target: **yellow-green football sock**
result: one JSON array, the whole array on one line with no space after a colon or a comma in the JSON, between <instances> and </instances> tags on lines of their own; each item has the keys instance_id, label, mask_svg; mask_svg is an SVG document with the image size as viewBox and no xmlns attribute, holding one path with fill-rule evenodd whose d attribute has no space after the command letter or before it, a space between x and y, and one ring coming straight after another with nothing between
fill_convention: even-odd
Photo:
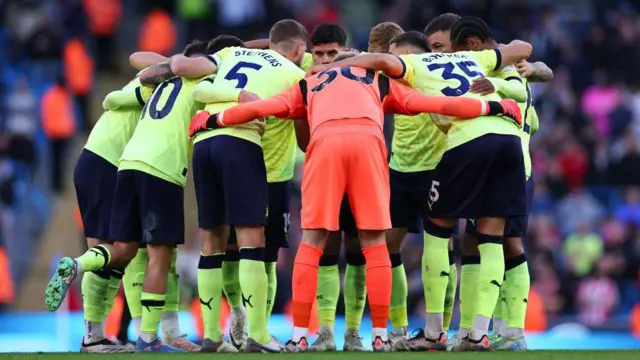
<instances>
[{"instance_id":1,"label":"yellow-green football sock","mask_svg":"<svg viewBox=\"0 0 640 360\"><path fill-rule=\"evenodd\" d=\"M320 326L333 328L335 321L335 316L338 300L340 293L340 276L338 266L338 255L327 254L323 254L320 260L318 271L317 301L318 319Z\"/></svg>"},{"instance_id":2,"label":"yellow-green football sock","mask_svg":"<svg viewBox=\"0 0 640 360\"><path fill-rule=\"evenodd\" d=\"M223 253L206 256L201 254L198 266L198 291L201 305L201 309L204 328L204 337L215 342L221 341L222 337L222 332L220 328L220 320L222 289L222 265L224 257Z\"/></svg>"},{"instance_id":3,"label":"yellow-green football sock","mask_svg":"<svg viewBox=\"0 0 640 360\"><path fill-rule=\"evenodd\" d=\"M242 291L240 286L239 271L239 251L226 251L222 267L223 290L229 306L236 309L242 305Z\"/></svg>"},{"instance_id":4,"label":"yellow-green football sock","mask_svg":"<svg viewBox=\"0 0 640 360\"><path fill-rule=\"evenodd\" d=\"M502 311L505 310L505 302L502 296L505 294L504 287L500 289L500 294L495 306L493 314L493 335L503 335L504 333L506 321L505 317L506 313Z\"/></svg>"},{"instance_id":5,"label":"yellow-green football sock","mask_svg":"<svg viewBox=\"0 0 640 360\"><path fill-rule=\"evenodd\" d=\"M276 273L277 266L277 262L265 262L265 270L267 274L268 282L267 305L266 314L266 318L267 322L268 322L272 312L274 306L277 290L277 271Z\"/></svg>"},{"instance_id":6,"label":"yellow-green football sock","mask_svg":"<svg viewBox=\"0 0 640 360\"><path fill-rule=\"evenodd\" d=\"M527 260L525 254L522 254L506 261L506 279L503 285L506 293L506 308L508 315L508 328L513 329L524 329L526 315L528 296L530 288L530 278Z\"/></svg>"},{"instance_id":7,"label":"yellow-green football sock","mask_svg":"<svg viewBox=\"0 0 640 360\"><path fill-rule=\"evenodd\" d=\"M505 267L502 243L503 237L499 236L477 233L478 248L480 253L480 269L478 281L477 308L477 312L473 329L482 332L488 332L489 325L489 321L492 317L496 304L500 296L500 292L504 277L504 271Z\"/></svg>"},{"instance_id":8,"label":"yellow-green football sock","mask_svg":"<svg viewBox=\"0 0 640 360\"><path fill-rule=\"evenodd\" d=\"M120 288L120 284L121 284L124 273L124 269L111 269L108 271L110 276L109 283L107 290L107 293L105 297L105 303L104 316L108 316L115 303L115 298Z\"/></svg>"},{"instance_id":9,"label":"yellow-green football sock","mask_svg":"<svg viewBox=\"0 0 640 360\"><path fill-rule=\"evenodd\" d=\"M261 344L266 344L271 340L266 325L266 309L267 305L268 279L265 269L264 256L265 258L264 248L249 248L245 247L240 249L239 275L242 292L242 300L246 309L248 325L248 336L254 340Z\"/></svg>"},{"instance_id":10,"label":"yellow-green football sock","mask_svg":"<svg viewBox=\"0 0 640 360\"><path fill-rule=\"evenodd\" d=\"M179 325L178 314L180 303L179 275L177 273L177 261L178 249L174 247L172 260L168 274L166 292L166 300L161 319L161 323L162 337L164 341L172 341L177 339L182 336L182 333Z\"/></svg>"},{"instance_id":11,"label":"yellow-green football sock","mask_svg":"<svg viewBox=\"0 0 640 360\"><path fill-rule=\"evenodd\" d=\"M177 259L178 249L176 248L173 252L173 256L168 275L166 301L164 309L165 312L175 312L179 311L180 300L179 281L179 277L177 273Z\"/></svg>"},{"instance_id":12,"label":"yellow-green football sock","mask_svg":"<svg viewBox=\"0 0 640 360\"><path fill-rule=\"evenodd\" d=\"M142 340L148 343L154 341L157 337L157 332L166 300L166 294L157 294L147 293L143 291L141 294L141 302L142 310L140 336Z\"/></svg>"},{"instance_id":13,"label":"yellow-green football sock","mask_svg":"<svg viewBox=\"0 0 640 360\"><path fill-rule=\"evenodd\" d=\"M471 330L476 313L476 306L477 286L480 269L480 256L462 256L461 261L460 292L459 300L460 302L460 329L467 332Z\"/></svg>"},{"instance_id":14,"label":"yellow-green football sock","mask_svg":"<svg viewBox=\"0 0 640 360\"><path fill-rule=\"evenodd\" d=\"M453 228L443 228L429 221L424 222L424 246L422 258L422 277L427 316L425 330L428 336L436 336L443 331L444 315L444 307L449 276L450 267L449 263L448 250L449 239L453 232Z\"/></svg>"},{"instance_id":15,"label":"yellow-green football sock","mask_svg":"<svg viewBox=\"0 0 640 360\"><path fill-rule=\"evenodd\" d=\"M398 329L408 327L407 296L408 298L408 287L405 269L403 265L400 253L392 253L390 256L392 276L392 291L390 303L389 316L393 329Z\"/></svg>"},{"instance_id":16,"label":"yellow-green football sock","mask_svg":"<svg viewBox=\"0 0 640 360\"><path fill-rule=\"evenodd\" d=\"M107 247L102 245L98 245L89 249L83 254L76 258L75 260L79 266L79 272L86 272L95 271L106 267L109 263L111 255Z\"/></svg>"},{"instance_id":17,"label":"yellow-green football sock","mask_svg":"<svg viewBox=\"0 0 640 360\"><path fill-rule=\"evenodd\" d=\"M458 282L457 275L457 267L454 260L454 256L452 251L449 251L449 280L447 285L444 308L443 319L443 327L445 332L449 330L450 325L453 312L454 305L457 286Z\"/></svg>"},{"instance_id":18,"label":"yellow-green football sock","mask_svg":"<svg viewBox=\"0 0 640 360\"><path fill-rule=\"evenodd\" d=\"M141 297L142 288L145 276L146 269L148 261L148 256L147 249L143 248L140 248L135 256L126 268L122 281L128 305L132 318L140 318L142 314Z\"/></svg>"},{"instance_id":19,"label":"yellow-green football sock","mask_svg":"<svg viewBox=\"0 0 640 360\"><path fill-rule=\"evenodd\" d=\"M347 264L344 277L344 292L345 314L345 324L347 329L354 330L359 330L363 315L366 302L366 269L364 256L361 252L356 254L346 253L346 260Z\"/></svg>"},{"instance_id":20,"label":"yellow-green football sock","mask_svg":"<svg viewBox=\"0 0 640 360\"><path fill-rule=\"evenodd\" d=\"M93 323L102 323L106 306L106 301L110 279L109 271L105 269L99 270L88 272L83 275L81 286L81 291L83 302L84 319Z\"/></svg>"}]
</instances>

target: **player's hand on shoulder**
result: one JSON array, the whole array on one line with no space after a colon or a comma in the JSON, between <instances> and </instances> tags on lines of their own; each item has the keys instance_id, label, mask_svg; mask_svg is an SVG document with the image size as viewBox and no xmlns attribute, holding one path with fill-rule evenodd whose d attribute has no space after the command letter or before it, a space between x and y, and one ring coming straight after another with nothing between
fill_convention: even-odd
<instances>
[{"instance_id":1,"label":"player's hand on shoulder","mask_svg":"<svg viewBox=\"0 0 640 360\"><path fill-rule=\"evenodd\" d=\"M261 99L257 94L243 90L239 94L238 98L238 102L240 103L244 103L261 100Z\"/></svg>"},{"instance_id":2,"label":"player's hand on shoulder","mask_svg":"<svg viewBox=\"0 0 640 360\"><path fill-rule=\"evenodd\" d=\"M488 78L483 77L474 80L469 89L471 93L483 95L487 95L491 94L495 92L495 87Z\"/></svg>"},{"instance_id":3,"label":"player's hand on shoulder","mask_svg":"<svg viewBox=\"0 0 640 360\"><path fill-rule=\"evenodd\" d=\"M525 60L522 60L516 64L516 68L521 77L527 77L531 76L534 72L535 70L534 65Z\"/></svg>"},{"instance_id":4,"label":"player's hand on shoulder","mask_svg":"<svg viewBox=\"0 0 640 360\"><path fill-rule=\"evenodd\" d=\"M201 132L218 127L216 114L212 115L212 114L205 110L198 110L192 118L189 127L189 137L192 137Z\"/></svg>"}]
</instances>

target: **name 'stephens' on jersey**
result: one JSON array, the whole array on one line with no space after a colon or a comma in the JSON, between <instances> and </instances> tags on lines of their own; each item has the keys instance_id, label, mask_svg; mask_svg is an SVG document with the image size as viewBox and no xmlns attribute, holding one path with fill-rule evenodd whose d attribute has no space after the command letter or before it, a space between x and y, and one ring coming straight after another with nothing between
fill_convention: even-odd
<instances>
[{"instance_id":1,"label":"name 'stephens' on jersey","mask_svg":"<svg viewBox=\"0 0 640 360\"><path fill-rule=\"evenodd\" d=\"M282 63L281 63L275 58L271 55L265 52L258 50L237 50L234 55L237 56L258 56L262 58L267 61L270 65L274 67L278 67L282 66Z\"/></svg>"}]
</instances>

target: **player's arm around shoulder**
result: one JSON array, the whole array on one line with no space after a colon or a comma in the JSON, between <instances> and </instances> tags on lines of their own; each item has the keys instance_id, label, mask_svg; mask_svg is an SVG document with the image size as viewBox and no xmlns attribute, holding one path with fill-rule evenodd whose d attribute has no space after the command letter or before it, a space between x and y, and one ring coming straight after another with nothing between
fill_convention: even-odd
<instances>
[{"instance_id":1,"label":"player's arm around shoulder","mask_svg":"<svg viewBox=\"0 0 640 360\"><path fill-rule=\"evenodd\" d=\"M177 76L192 79L196 79L215 73L217 69L217 66L220 60L215 55L211 55L198 57L188 57L181 54L178 54L171 57L169 61L171 71Z\"/></svg>"},{"instance_id":2,"label":"player's arm around shoulder","mask_svg":"<svg viewBox=\"0 0 640 360\"><path fill-rule=\"evenodd\" d=\"M142 70L154 65L165 62L168 62L168 58L162 55L158 54L154 52L142 51L138 51L130 55L129 60L131 66L137 70Z\"/></svg>"},{"instance_id":3,"label":"player's arm around shoulder","mask_svg":"<svg viewBox=\"0 0 640 360\"><path fill-rule=\"evenodd\" d=\"M152 93L152 89L142 86L137 86L133 87L126 87L120 90L113 91L108 94L103 101L102 105L104 110L117 110L121 108L139 106L144 106L146 102Z\"/></svg>"},{"instance_id":4,"label":"player's arm around shoulder","mask_svg":"<svg viewBox=\"0 0 640 360\"><path fill-rule=\"evenodd\" d=\"M352 66L377 71L381 71L386 75L393 78L402 78L405 72L405 64L401 59L393 55L387 54L367 54L356 56L326 65L320 65L312 67L307 73L307 76L313 75L331 68Z\"/></svg>"},{"instance_id":5,"label":"player's arm around shoulder","mask_svg":"<svg viewBox=\"0 0 640 360\"><path fill-rule=\"evenodd\" d=\"M208 77L201 80L194 88L192 92L192 97L198 101L206 104L220 102L238 102L238 98L240 94L241 90L231 86L227 86L220 84L215 84L215 83L212 77Z\"/></svg>"},{"instance_id":6,"label":"player's arm around shoulder","mask_svg":"<svg viewBox=\"0 0 640 360\"><path fill-rule=\"evenodd\" d=\"M532 45L527 42L519 40L513 40L512 42L506 45L500 47L495 51L499 57L498 62L497 60L499 66L496 66L496 69L515 64L530 57L532 52Z\"/></svg>"},{"instance_id":7,"label":"player's arm around shoulder","mask_svg":"<svg viewBox=\"0 0 640 360\"><path fill-rule=\"evenodd\" d=\"M152 88L165 81L175 76L171 70L169 63L161 63L149 67L144 70L140 73L139 80L143 86Z\"/></svg>"}]
</instances>

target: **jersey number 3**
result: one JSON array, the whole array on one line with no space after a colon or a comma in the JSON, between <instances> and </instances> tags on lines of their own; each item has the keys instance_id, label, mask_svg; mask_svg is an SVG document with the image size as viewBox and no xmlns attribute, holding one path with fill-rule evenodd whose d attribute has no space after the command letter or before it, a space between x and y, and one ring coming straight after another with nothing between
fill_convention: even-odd
<instances>
[{"instance_id":1,"label":"jersey number 3","mask_svg":"<svg viewBox=\"0 0 640 360\"><path fill-rule=\"evenodd\" d=\"M161 120L170 113L176 101L177 97L180 92L183 83L181 77L175 77L171 79L163 82L159 87L154 90L152 98L145 106L143 110L141 119L145 118L147 111L152 120ZM172 85L171 90L164 104L159 110L158 107L159 100L170 85Z\"/></svg>"},{"instance_id":2,"label":"jersey number 3","mask_svg":"<svg viewBox=\"0 0 640 360\"><path fill-rule=\"evenodd\" d=\"M351 80L355 81L359 81L366 85L369 85L373 83L375 75L375 72L371 70L366 70L365 76L363 77L355 75L351 72L351 68L347 66L339 68L341 75ZM312 92L318 92L324 89L328 85L336 79L338 75L337 69L329 69L319 73L317 76L318 79L327 74L327 78L322 82L311 89Z\"/></svg>"},{"instance_id":3,"label":"jersey number 3","mask_svg":"<svg viewBox=\"0 0 640 360\"><path fill-rule=\"evenodd\" d=\"M467 77L472 78L483 77L482 73L470 69L477 66L473 61L461 61L463 62L434 64L428 65L427 67L431 72L442 68L442 78L445 80L457 80L460 84L457 88L447 87L441 90L442 94L446 96L461 96L468 92L470 85L469 81ZM454 71L459 68L466 76L466 77Z\"/></svg>"},{"instance_id":4,"label":"jersey number 3","mask_svg":"<svg viewBox=\"0 0 640 360\"><path fill-rule=\"evenodd\" d=\"M255 63L240 61L225 75L224 79L232 81L233 80L237 81L235 88L242 89L247 85L248 79L247 75L240 71L244 68L256 70L260 70L263 66Z\"/></svg>"}]
</instances>

